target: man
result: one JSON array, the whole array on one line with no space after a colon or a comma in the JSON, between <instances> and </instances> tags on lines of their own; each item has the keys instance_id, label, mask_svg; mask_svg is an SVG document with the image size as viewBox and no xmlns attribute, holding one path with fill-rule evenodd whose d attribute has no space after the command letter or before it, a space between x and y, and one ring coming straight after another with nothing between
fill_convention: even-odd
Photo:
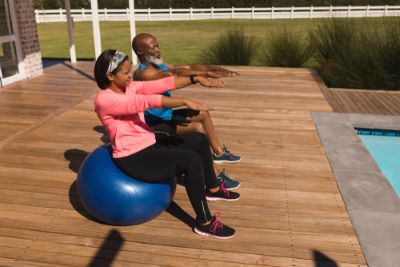
<instances>
[{"instance_id":1,"label":"man","mask_svg":"<svg viewBox=\"0 0 400 267\"><path fill-rule=\"evenodd\" d=\"M217 78L218 77L232 77L238 75L237 73L217 66L198 64L182 64L174 65L163 62L158 44L156 38L150 34L142 33L136 36L132 42L132 47L139 59L141 63L134 74L134 79L144 81L155 80L170 76L190 76L192 83L197 83L199 79L203 79L209 77ZM225 145L221 145L211 118L209 112L198 112L186 109L177 110L165 109L154 109L145 112L145 119L154 132L160 135L164 134L170 136L179 133L195 131L202 132L208 137L213 153L213 159L215 163L235 163L240 161L241 157L233 154L227 149ZM170 96L170 91L164 94ZM227 176L221 171L222 176Z\"/></svg>"}]
</instances>

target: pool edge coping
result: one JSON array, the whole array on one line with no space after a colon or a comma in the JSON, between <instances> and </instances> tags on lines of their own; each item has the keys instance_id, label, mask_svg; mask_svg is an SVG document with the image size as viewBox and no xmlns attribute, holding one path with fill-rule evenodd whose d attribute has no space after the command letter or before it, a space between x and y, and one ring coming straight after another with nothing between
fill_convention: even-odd
<instances>
[{"instance_id":1,"label":"pool edge coping","mask_svg":"<svg viewBox=\"0 0 400 267\"><path fill-rule=\"evenodd\" d=\"M379 168L357 135L353 127L374 128L384 128L396 130L400 130L400 116L369 115L359 114L324 112L310 112L321 142L324 148L338 187L345 204L366 261L369 266L395 266L400 260L400 215L400 200ZM348 179L349 175L353 178Z\"/></svg>"}]
</instances>

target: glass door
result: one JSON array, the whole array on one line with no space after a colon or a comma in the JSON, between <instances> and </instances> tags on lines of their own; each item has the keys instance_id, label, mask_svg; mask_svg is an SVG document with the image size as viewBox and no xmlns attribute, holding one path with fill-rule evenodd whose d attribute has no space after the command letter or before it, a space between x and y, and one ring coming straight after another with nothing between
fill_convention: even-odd
<instances>
[{"instance_id":1,"label":"glass door","mask_svg":"<svg viewBox=\"0 0 400 267\"><path fill-rule=\"evenodd\" d=\"M23 69L22 64L18 35L16 28L16 19L15 12L12 0L0 0L0 86L2 86L23 78L24 76L22 72Z\"/></svg>"}]
</instances>

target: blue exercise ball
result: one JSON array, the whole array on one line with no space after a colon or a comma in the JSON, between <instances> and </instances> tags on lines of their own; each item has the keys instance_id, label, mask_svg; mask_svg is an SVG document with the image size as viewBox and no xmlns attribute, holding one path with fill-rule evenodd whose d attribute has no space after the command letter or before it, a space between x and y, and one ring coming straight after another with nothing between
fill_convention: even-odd
<instances>
[{"instance_id":1,"label":"blue exercise ball","mask_svg":"<svg viewBox=\"0 0 400 267\"><path fill-rule=\"evenodd\" d=\"M86 157L79 170L77 182L78 195L82 203L89 213L100 220L113 225L130 225L143 223L154 218L164 211L169 205L174 195L176 187L176 180L175 178L165 182L155 183L144 182L128 176L119 169L115 164L111 155L111 146L104 145L96 149Z\"/></svg>"}]
</instances>

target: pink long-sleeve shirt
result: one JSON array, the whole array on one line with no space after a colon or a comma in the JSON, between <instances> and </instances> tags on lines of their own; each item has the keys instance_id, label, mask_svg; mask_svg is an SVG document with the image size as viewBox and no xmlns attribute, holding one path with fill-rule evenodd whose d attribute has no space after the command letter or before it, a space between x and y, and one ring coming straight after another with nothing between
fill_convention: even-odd
<instances>
[{"instance_id":1,"label":"pink long-sleeve shirt","mask_svg":"<svg viewBox=\"0 0 400 267\"><path fill-rule=\"evenodd\" d=\"M95 110L100 120L105 127L112 145L114 158L124 157L135 153L153 144L156 142L154 134L145 122L144 115L145 110L151 108L162 108L161 103L162 96L160 94L166 91L175 89L174 76L154 81L148 81L144 82L132 81L128 86L124 94L118 94L109 89L105 89L96 94L94 104Z\"/></svg>"}]
</instances>

